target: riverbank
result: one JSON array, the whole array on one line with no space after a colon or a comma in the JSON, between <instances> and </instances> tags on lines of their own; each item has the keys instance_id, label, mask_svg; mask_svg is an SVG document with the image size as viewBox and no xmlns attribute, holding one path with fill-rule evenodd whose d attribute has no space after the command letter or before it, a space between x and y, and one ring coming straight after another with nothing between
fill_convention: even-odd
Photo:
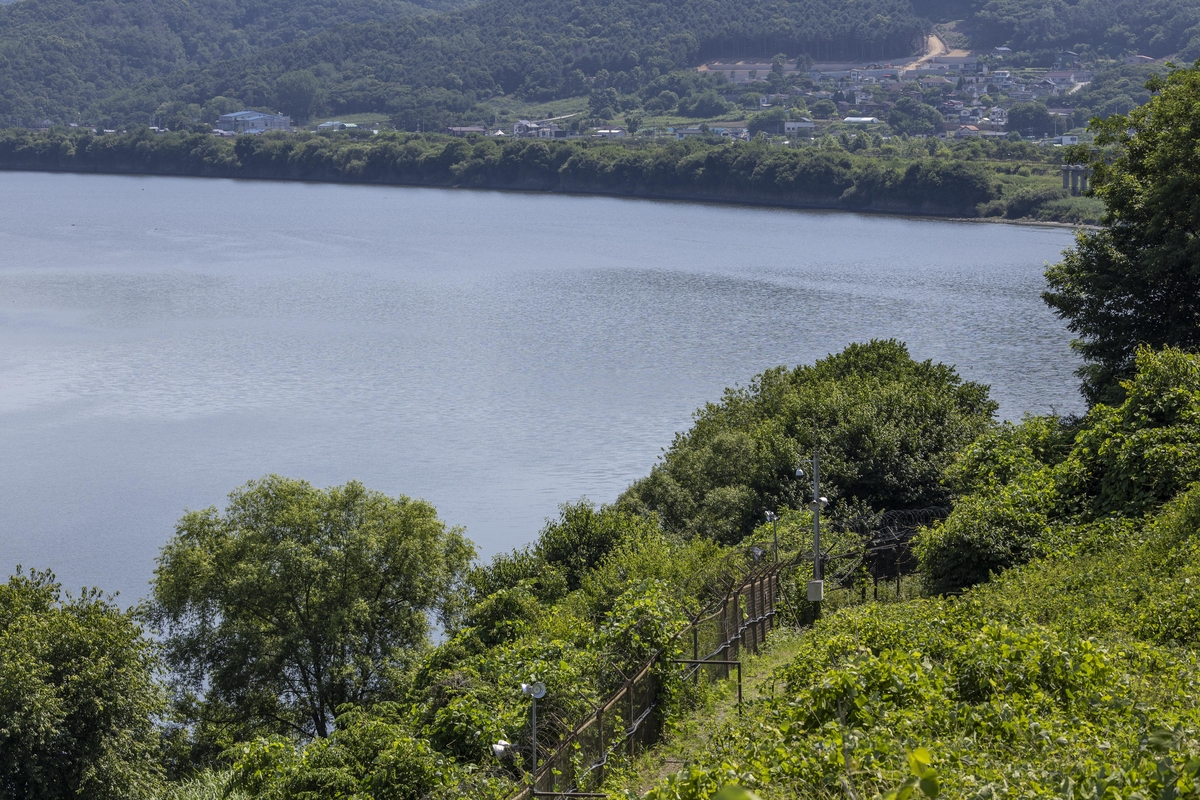
<instances>
[{"instance_id":1,"label":"riverbank","mask_svg":"<svg viewBox=\"0 0 1200 800\"><path fill-rule=\"evenodd\" d=\"M947 154L915 158L855 153L834 146L781 147L759 142L652 141L637 142L466 139L433 135L387 134L361 139L308 135L246 136L230 139L187 133L156 134L146 130L97 137L88 132L0 132L0 169L114 174L212 177L528 191L808 209L844 210L931 217L1017 220L1079 224L1098 220L1097 201L1068 197L1055 184L1054 166L972 160Z\"/></svg>"}]
</instances>

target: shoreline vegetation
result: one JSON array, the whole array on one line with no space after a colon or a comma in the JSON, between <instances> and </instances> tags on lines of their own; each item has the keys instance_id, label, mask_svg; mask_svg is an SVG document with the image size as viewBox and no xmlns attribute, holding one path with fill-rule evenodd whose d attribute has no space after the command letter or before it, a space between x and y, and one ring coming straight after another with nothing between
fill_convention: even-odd
<instances>
[{"instance_id":1,"label":"shoreline vegetation","mask_svg":"<svg viewBox=\"0 0 1200 800\"><path fill-rule=\"evenodd\" d=\"M965 219L987 219L1044 223L1095 224L1103 204L1088 197L1071 197L1061 188L1057 164L1030 162L1045 155L1021 142L966 142L951 146L914 139L895 143L830 140L793 148L764 142L735 143L718 140L548 141L529 139L460 138L435 134L384 133L366 138L345 135L281 134L224 139L200 133L155 133L146 128L119 134L96 135L88 131L0 131L0 169L88 173L261 179L545 192L822 210L837 210Z\"/></svg>"}]
</instances>

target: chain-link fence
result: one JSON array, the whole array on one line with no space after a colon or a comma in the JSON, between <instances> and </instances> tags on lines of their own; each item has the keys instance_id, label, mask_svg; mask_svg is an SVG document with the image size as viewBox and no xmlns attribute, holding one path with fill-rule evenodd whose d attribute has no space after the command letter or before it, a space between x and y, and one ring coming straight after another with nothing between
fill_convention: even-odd
<instances>
[{"instance_id":1,"label":"chain-link fence","mask_svg":"<svg viewBox=\"0 0 1200 800\"><path fill-rule=\"evenodd\" d=\"M584 796L602 784L608 764L616 758L633 756L656 743L661 732L660 677L666 669L680 669L688 681L728 679L744 651L757 654L775 622L780 593L779 574L787 565L767 560L765 549L753 547L731 560L717 582L727 590L673 638L672 644L653 657L567 735L555 742L540 763L531 784L514 796L513 800L553 796ZM671 659L669 653L680 650L690 653L691 659Z\"/></svg>"}]
</instances>

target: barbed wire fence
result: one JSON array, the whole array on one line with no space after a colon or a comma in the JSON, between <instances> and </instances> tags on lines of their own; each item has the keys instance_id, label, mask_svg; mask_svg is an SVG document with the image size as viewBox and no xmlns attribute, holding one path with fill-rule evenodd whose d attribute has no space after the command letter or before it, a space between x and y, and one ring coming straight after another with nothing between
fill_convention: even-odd
<instances>
[{"instance_id":1,"label":"barbed wire fence","mask_svg":"<svg viewBox=\"0 0 1200 800\"><path fill-rule=\"evenodd\" d=\"M631 758L657 742L662 728L661 670L682 669L682 677L693 682L723 680L736 670L743 650L757 654L775 622L779 593L779 573L795 562L776 563L765 546L754 545L730 555L709 583L712 600L659 651L580 723L560 737L554 737L544 756L539 745L539 767L529 784L511 799L526 800L537 797L571 797L598 796L593 790L601 785L613 760ZM693 656L679 663L669 655L680 650Z\"/></svg>"},{"instance_id":2,"label":"barbed wire fence","mask_svg":"<svg viewBox=\"0 0 1200 800\"><path fill-rule=\"evenodd\" d=\"M834 587L848 589L859 586L865 594L866 580L873 584L874 597L878 599L880 582L895 581L898 593L901 579L915 571L918 562L912 551L913 539L920 528L931 526L947 517L951 509L942 506L921 509L899 510L860 515L847 520L833 522L833 529L849 535L851 543L842 550L821 555L826 568L826 581Z\"/></svg>"},{"instance_id":3,"label":"barbed wire fence","mask_svg":"<svg viewBox=\"0 0 1200 800\"><path fill-rule=\"evenodd\" d=\"M802 552L780 560L769 544L753 544L730 554L719 568L705 577L709 601L670 642L630 677L610 663L622 684L575 726L555 717L547 720L545 744L538 747L538 769L527 785L510 800L533 800L540 797L603 797L598 791L613 760L632 758L658 741L662 728L661 676L665 668L680 668L683 680L695 683L729 679L736 672L740 710L742 654L759 654L769 632L778 625L782 607L788 606L796 622L801 621L798 609L787 593L783 575L813 561L812 552ZM879 581L899 580L916 568L910 545L917 531L947 517L949 508L931 508L867 514L832 523L843 535L839 551L821 553L828 584L837 588L865 587L864 580L873 580L877 599ZM691 658L670 658L679 650Z\"/></svg>"}]
</instances>

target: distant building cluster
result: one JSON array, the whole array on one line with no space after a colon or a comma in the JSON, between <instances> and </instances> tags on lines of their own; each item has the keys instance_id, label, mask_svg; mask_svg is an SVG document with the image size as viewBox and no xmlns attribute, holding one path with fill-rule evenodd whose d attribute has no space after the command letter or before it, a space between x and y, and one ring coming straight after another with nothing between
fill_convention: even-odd
<instances>
[{"instance_id":1,"label":"distant building cluster","mask_svg":"<svg viewBox=\"0 0 1200 800\"><path fill-rule=\"evenodd\" d=\"M1050 68L1009 68L1003 60L1013 52L1005 46L990 52L949 51L885 63L815 63L756 59L711 61L699 67L699 71L722 74L732 85L723 99L747 106L745 93L772 86L771 93L762 94L758 104L762 108L805 101L809 107L826 100L836 108L836 114L827 114L832 121L855 126L868 126L886 122L893 107L905 96L938 110L942 118L933 135L945 138L1003 137L1009 134L1009 107L1015 103L1033 101L1045 103L1060 132L1070 129L1074 108L1070 96L1093 81L1094 73L1078 53L1064 50L1056 54ZM1154 59L1142 55L1125 57L1127 64L1152 63ZM780 133L796 135L802 132L800 125L790 121ZM1073 139L1056 134L1052 144L1073 143ZM675 135L699 135L699 129L684 129Z\"/></svg>"}]
</instances>

